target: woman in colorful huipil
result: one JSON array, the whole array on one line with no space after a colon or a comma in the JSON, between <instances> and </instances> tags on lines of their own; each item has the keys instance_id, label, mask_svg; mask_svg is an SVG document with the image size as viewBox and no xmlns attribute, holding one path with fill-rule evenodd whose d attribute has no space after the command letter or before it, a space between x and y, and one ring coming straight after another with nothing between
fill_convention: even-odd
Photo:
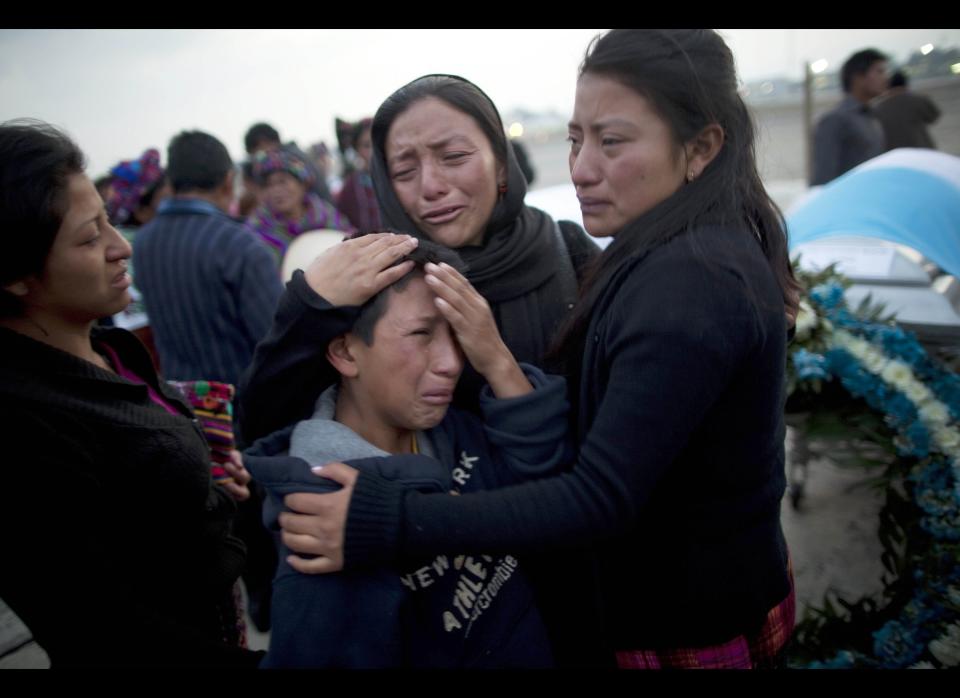
<instances>
[{"instance_id":1,"label":"woman in colorful huipil","mask_svg":"<svg viewBox=\"0 0 960 698\"><path fill-rule=\"evenodd\" d=\"M281 259L291 241L300 234L311 230L326 229L349 231L354 229L347 217L331 205L309 190L313 177L304 162L289 152L280 150L269 152L259 152L253 158L253 175L262 188L263 204L257 208L248 220L248 224L252 227Z\"/></svg>"}]
</instances>

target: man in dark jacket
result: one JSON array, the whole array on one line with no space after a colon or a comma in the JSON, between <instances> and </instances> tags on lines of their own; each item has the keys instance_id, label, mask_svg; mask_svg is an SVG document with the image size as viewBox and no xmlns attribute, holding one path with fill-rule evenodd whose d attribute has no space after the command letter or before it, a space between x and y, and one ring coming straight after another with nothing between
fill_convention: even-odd
<instances>
[{"instance_id":1,"label":"man in dark jacket","mask_svg":"<svg viewBox=\"0 0 960 698\"><path fill-rule=\"evenodd\" d=\"M896 71L890 79L890 88L884 97L874 105L874 112L882 124L885 133L887 150L904 147L911 148L937 148L926 127L937 121L941 114L940 110L929 97L909 90L907 76L901 71Z\"/></svg>"},{"instance_id":2,"label":"man in dark jacket","mask_svg":"<svg viewBox=\"0 0 960 698\"><path fill-rule=\"evenodd\" d=\"M251 360L256 345L268 331L283 288L274 255L254 232L227 214L233 197L234 165L224 145L212 135L196 131L178 134L168 148L168 172L175 195L161 203L156 216L138 232L134 246L134 262L137 273L137 284L149 314L164 379L181 381L209 380L235 384ZM276 560L272 541L260 523L260 494L254 489L254 496L240 506L237 531L248 547L248 567L244 577L251 600L249 612L260 630L269 628L269 583ZM258 603L261 592L268 603Z\"/></svg>"},{"instance_id":3,"label":"man in dark jacket","mask_svg":"<svg viewBox=\"0 0 960 698\"><path fill-rule=\"evenodd\" d=\"M868 104L887 89L887 56L874 49L866 49L853 54L844 64L841 70L844 99L832 110L826 113L817 124L814 135L813 170L810 185L821 185L833 180L859 164L884 152L884 133L880 123Z\"/></svg>"},{"instance_id":4,"label":"man in dark jacket","mask_svg":"<svg viewBox=\"0 0 960 698\"><path fill-rule=\"evenodd\" d=\"M235 385L251 359L255 345L268 332L282 288L277 265L267 246L250 230L227 214L233 196L234 166L223 144L212 135L197 131L181 133L171 141L168 151L168 170L175 195L161 204L156 217L139 231L133 248L138 283L151 319L163 375L167 380L214 380Z\"/></svg>"}]
</instances>

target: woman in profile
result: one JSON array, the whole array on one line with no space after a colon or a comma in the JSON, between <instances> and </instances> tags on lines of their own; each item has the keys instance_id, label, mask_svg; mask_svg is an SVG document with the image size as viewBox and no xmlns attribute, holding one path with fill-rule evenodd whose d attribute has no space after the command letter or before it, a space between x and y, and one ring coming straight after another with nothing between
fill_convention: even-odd
<instances>
[{"instance_id":1,"label":"woman in profile","mask_svg":"<svg viewBox=\"0 0 960 698\"><path fill-rule=\"evenodd\" d=\"M84 171L84 156L67 135L40 121L19 121L0 124L0 229L7 240L0 265L0 417L9 448L4 463L4 500L0 510L0 552L4 558L0 595L31 630L55 667L102 665L230 665L255 667L261 654L245 650L245 632L236 584L245 560L244 545L230 533L235 502L247 498L249 476L237 460L225 466L233 480L223 487L211 484L210 450L198 423L182 396L158 377L145 347L125 329L94 327L97 319L120 311L130 302L129 243L109 222L103 201Z\"/></svg>"}]
</instances>

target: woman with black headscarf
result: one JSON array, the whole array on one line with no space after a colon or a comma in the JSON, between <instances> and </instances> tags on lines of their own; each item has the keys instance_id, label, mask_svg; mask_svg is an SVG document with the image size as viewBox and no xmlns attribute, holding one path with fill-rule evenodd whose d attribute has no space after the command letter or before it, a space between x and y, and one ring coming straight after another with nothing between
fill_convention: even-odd
<instances>
[{"instance_id":1,"label":"woman with black headscarf","mask_svg":"<svg viewBox=\"0 0 960 698\"><path fill-rule=\"evenodd\" d=\"M402 87L385 100L376 113L372 126L373 148L371 172L384 226L417 238L426 238L455 249L468 266L466 277L488 301L505 342L518 361L540 365L557 328L575 303L584 269L600 251L579 226L566 221L559 225L545 213L524 204L527 183L507 140L499 114L489 97L466 79L449 75L426 75ZM318 394L334 379L324 367L325 341L348 329L360 306L402 269L383 271L413 245L403 237L351 240L329 251L290 282L271 333L259 344L252 365L243 379L238 413L241 435L247 443L308 415ZM469 371L461 378L456 401L467 408L475 404L481 381L476 372ZM374 258L367 261L365 273L355 273L354 259L370 254L366 246L375 246Z\"/></svg>"}]
</instances>

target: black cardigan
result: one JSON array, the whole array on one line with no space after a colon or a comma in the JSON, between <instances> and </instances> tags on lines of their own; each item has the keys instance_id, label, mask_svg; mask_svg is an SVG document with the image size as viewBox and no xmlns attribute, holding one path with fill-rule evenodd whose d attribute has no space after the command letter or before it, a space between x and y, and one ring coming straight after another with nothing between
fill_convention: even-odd
<instances>
[{"instance_id":1,"label":"black cardigan","mask_svg":"<svg viewBox=\"0 0 960 698\"><path fill-rule=\"evenodd\" d=\"M95 330L94 338L111 346L126 366L145 379L181 412L174 416L150 401L146 386L136 385L91 363L10 330L0 329L0 416L7 448L2 462L4 493L0 514L0 549L4 562L0 595L30 628L49 656L53 665L256 665L260 654L223 644L221 626L234 620L221 616L230 610L229 598L245 559L244 545L229 532L235 505L222 489L211 484L209 449L189 408L176 392L158 380L146 351L134 336L121 329Z\"/></svg>"},{"instance_id":2,"label":"black cardigan","mask_svg":"<svg viewBox=\"0 0 960 698\"><path fill-rule=\"evenodd\" d=\"M556 557L569 567L590 567L596 578L595 596L568 584L570 605L594 604L607 650L711 645L759 629L768 611L788 595L787 553L779 522L780 502L785 489L783 408L786 331L782 295L755 239L747 231L713 227L684 234L629 264L608 285L591 319L579 378L578 461L564 475L505 489L457 497L414 493L363 472L358 480L349 511L345 552L347 567L468 548L486 551L564 551L579 545L579 554ZM578 638L588 644L601 638ZM587 546L597 552L592 561Z\"/></svg>"}]
</instances>

